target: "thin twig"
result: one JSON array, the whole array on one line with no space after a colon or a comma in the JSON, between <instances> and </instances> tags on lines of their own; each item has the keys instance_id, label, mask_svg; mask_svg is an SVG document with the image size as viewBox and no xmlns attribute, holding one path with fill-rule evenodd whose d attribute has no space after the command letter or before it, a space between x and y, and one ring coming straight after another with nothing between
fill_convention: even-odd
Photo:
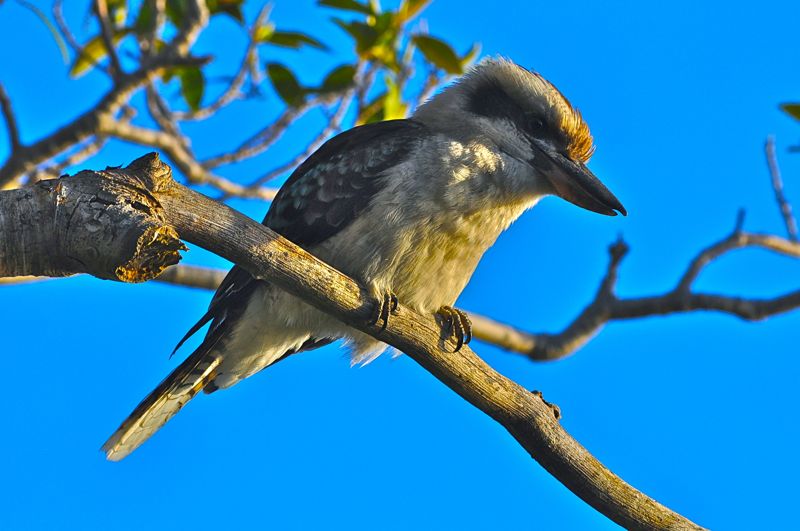
<instances>
[{"instance_id":1,"label":"thin twig","mask_svg":"<svg viewBox=\"0 0 800 531\"><path fill-rule=\"evenodd\" d=\"M271 9L271 4L265 4L261 9L249 31L249 41L238 70L228 86L217 99L206 106L194 111L183 112L178 110L174 113L175 119L180 121L189 120L203 120L208 118L240 96L242 87L253 64L258 61L257 45L258 43L256 39L258 30L264 23Z\"/></svg>"},{"instance_id":2,"label":"thin twig","mask_svg":"<svg viewBox=\"0 0 800 531\"><path fill-rule=\"evenodd\" d=\"M63 38L72 49L76 56L76 59L82 59L88 62L93 67L97 68L111 75L110 68L102 66L97 59L86 53L84 47L80 45L76 38L69 28L63 14L63 0L55 0L53 4L52 11L56 24Z\"/></svg>"},{"instance_id":3,"label":"thin twig","mask_svg":"<svg viewBox=\"0 0 800 531\"><path fill-rule=\"evenodd\" d=\"M311 109L312 103L317 104L319 100L309 100L302 105L295 107L287 107L276 120L240 144L238 148L207 159L202 162L205 168L210 169L247 159L268 150L297 119Z\"/></svg>"},{"instance_id":4,"label":"thin twig","mask_svg":"<svg viewBox=\"0 0 800 531\"><path fill-rule=\"evenodd\" d=\"M314 139L308 144L304 150L289 161L271 170L247 185L248 188L256 188L276 178L297 166L305 160L323 144L328 138L341 130L341 124L349 108L353 98L353 92L349 92L340 102L335 113L331 117L326 127L322 129ZM230 198L226 195L218 199L223 200Z\"/></svg>"},{"instance_id":5,"label":"thin twig","mask_svg":"<svg viewBox=\"0 0 800 531\"><path fill-rule=\"evenodd\" d=\"M769 135L765 144L765 152L771 177L772 185L778 205L786 227L789 238L794 241L798 241L798 230L797 221L793 215L791 205L785 196L783 189L783 183L777 157L774 136Z\"/></svg>"},{"instance_id":6,"label":"thin twig","mask_svg":"<svg viewBox=\"0 0 800 531\"><path fill-rule=\"evenodd\" d=\"M593 301L560 333L528 333L471 313L474 337L497 345L509 351L520 353L535 361L550 361L569 355L584 345L610 321L705 310L731 314L749 321L754 321L789 311L800 307L800 289L769 299L748 298L693 292L690 288L702 270L710 263L726 253L736 249L749 248L759 248L794 258L800 258L800 243L774 235L743 232L737 222L737 228L726 238L700 251L692 261L673 289L660 295L621 299L617 298L614 291L618 267L627 250L627 246L619 248L619 243L609 249L611 257L607 273Z\"/></svg>"},{"instance_id":7,"label":"thin twig","mask_svg":"<svg viewBox=\"0 0 800 531\"><path fill-rule=\"evenodd\" d=\"M186 149L186 143L168 133L158 130L138 126L114 120L107 117L98 124L98 130L108 136L145 146L154 147L162 151L181 171L189 182L195 184L206 184L214 187L223 192L237 197L270 200L274 197L276 191L266 188L255 188L251 189L210 172L200 164L190 150Z\"/></svg>"},{"instance_id":8,"label":"thin twig","mask_svg":"<svg viewBox=\"0 0 800 531\"><path fill-rule=\"evenodd\" d=\"M100 27L102 39L109 59L110 73L113 79L117 80L124 74L114 42L113 30L109 16L106 0L94 0L94 6L97 20Z\"/></svg>"}]
</instances>

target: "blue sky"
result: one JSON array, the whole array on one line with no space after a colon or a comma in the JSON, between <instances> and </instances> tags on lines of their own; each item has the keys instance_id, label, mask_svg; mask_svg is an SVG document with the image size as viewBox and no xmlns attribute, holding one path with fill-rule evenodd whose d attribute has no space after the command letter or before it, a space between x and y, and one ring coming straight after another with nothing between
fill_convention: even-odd
<instances>
[{"instance_id":1,"label":"blue sky","mask_svg":"<svg viewBox=\"0 0 800 531\"><path fill-rule=\"evenodd\" d=\"M122 463L107 463L97 448L138 401L178 362L167 354L208 303L211 293L155 284L130 286L81 277L0 288L4 362L1 452L5 457L0 488L0 529L183 529L192 527L302 529L616 529L615 525L584 504L539 467L500 426L464 402L407 358L382 358L366 368L352 369L337 347L296 356L227 391L196 400L142 448ZM671 288L695 252L731 231L737 209L746 207L748 230L783 232L764 164L763 141L775 133L788 193L800 209L800 156L786 153L787 146L800 143L800 127L776 108L780 102L800 99L796 4L671 1L668 8L649 3L533 2L435 1L424 14L431 31L465 50L477 39L486 54L502 54L547 76L581 109L598 143L591 167L631 212L627 219L598 216L551 198L515 223L485 257L458 305L534 331L558 331L589 301L606 266L606 246L622 233L633 249L620 270L621 295L647 295ZM779 529L795 519L798 423L796 391L800 373L796 342L800 311L759 323L744 323L726 315L698 314L613 323L573 357L540 365L477 342L473 346L494 368L561 406L564 427L616 473L654 498L701 524L716 529ZM107 86L99 74L71 81L46 28L14 1L0 5L0 78L13 98L25 141L36 140L92 104ZM764 297L797 288L800 263L760 252L746 251L729 255L702 274L698 289ZM213 132L198 133L194 147L203 154L226 149L229 134L257 128L277 107L263 100L226 117ZM277 1L272 15L279 25L308 31L337 45L346 43L311 1ZM232 59L240 53L232 24L223 23L197 45ZM142 147L116 146L85 164L95 168L126 163L143 152ZM310 52L300 75L315 80L317 65L342 63L342 55ZM193 248L184 261L225 267L223 260ZM267 204L241 201L234 204L260 220ZM291 135L276 154L279 163L293 154ZM73 3L67 16L81 28L82 4ZM236 179L259 168L242 164L227 175ZM0 132L0 159L8 145Z\"/></svg>"}]
</instances>

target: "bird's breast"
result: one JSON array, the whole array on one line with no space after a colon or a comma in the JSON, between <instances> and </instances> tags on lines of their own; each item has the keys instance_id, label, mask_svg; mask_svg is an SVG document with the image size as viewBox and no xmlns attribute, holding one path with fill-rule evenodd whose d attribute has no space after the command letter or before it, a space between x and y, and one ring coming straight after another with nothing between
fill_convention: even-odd
<instances>
[{"instance_id":1,"label":"bird's breast","mask_svg":"<svg viewBox=\"0 0 800 531\"><path fill-rule=\"evenodd\" d=\"M398 251L394 267L386 271L387 282L403 302L424 311L434 310L443 305L453 305L473 274L484 253L519 214L523 209L496 208L482 210L469 214L454 212L441 212L409 228L404 235L404 243Z\"/></svg>"}]
</instances>

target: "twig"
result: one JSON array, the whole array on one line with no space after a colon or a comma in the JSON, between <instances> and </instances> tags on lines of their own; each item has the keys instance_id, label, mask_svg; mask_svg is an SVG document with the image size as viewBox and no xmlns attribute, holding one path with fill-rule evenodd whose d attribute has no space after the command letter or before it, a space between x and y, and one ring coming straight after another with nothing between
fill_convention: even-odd
<instances>
[{"instance_id":1,"label":"twig","mask_svg":"<svg viewBox=\"0 0 800 531\"><path fill-rule=\"evenodd\" d=\"M113 31L109 17L108 8L105 0L95 0L94 4L96 15L101 32L101 36L109 58L110 72L113 79L118 80L124 73L116 49L113 38Z\"/></svg>"},{"instance_id":2,"label":"twig","mask_svg":"<svg viewBox=\"0 0 800 531\"><path fill-rule=\"evenodd\" d=\"M164 283L202 289L216 290L226 275L226 271L214 268L181 264L177 264L166 269L157 277L153 280Z\"/></svg>"},{"instance_id":3,"label":"twig","mask_svg":"<svg viewBox=\"0 0 800 531\"><path fill-rule=\"evenodd\" d=\"M798 241L798 230L797 221L793 215L791 205L785 197L783 189L783 183L778 163L775 145L775 140L774 136L768 136L765 146L765 152L771 177L772 185L778 205L786 227L789 238L793 241Z\"/></svg>"},{"instance_id":4,"label":"twig","mask_svg":"<svg viewBox=\"0 0 800 531\"><path fill-rule=\"evenodd\" d=\"M562 332L556 334L542 333L528 333L471 313L474 337L495 344L509 351L520 353L535 361L548 361L561 358L574 352L585 344L609 321L705 310L726 313L751 321L759 320L795 309L800 307L800 290L769 299L748 298L691 292L691 286L705 266L722 255L733 250L748 247L756 247L794 258L800 258L800 244L778 236L742 232L737 222L737 228L728 237L702 250L690 263L674 289L660 295L622 299L617 298L614 292L618 267L627 250L627 246L621 247L619 242L610 248L611 257L608 269L595 298Z\"/></svg>"},{"instance_id":5,"label":"twig","mask_svg":"<svg viewBox=\"0 0 800 531\"><path fill-rule=\"evenodd\" d=\"M238 197L271 200L277 191L265 188L257 188L251 189L214 174L210 172L199 163L195 157L186 147L186 142L182 141L173 135L162 131L150 129L114 120L106 116L98 125L98 130L108 136L145 146L156 147L165 153L169 158L181 171L189 182L196 184L208 184L225 193Z\"/></svg>"},{"instance_id":6,"label":"twig","mask_svg":"<svg viewBox=\"0 0 800 531\"><path fill-rule=\"evenodd\" d=\"M203 120L213 115L220 109L229 104L240 95L240 91L252 66L258 59L256 33L263 24L271 9L271 4L267 3L261 9L249 31L249 41L239 68L228 86L219 97L208 105L195 111L182 112L177 110L174 114L175 119L180 121L189 120Z\"/></svg>"},{"instance_id":7,"label":"twig","mask_svg":"<svg viewBox=\"0 0 800 531\"><path fill-rule=\"evenodd\" d=\"M17 122L13 110L11 100L1 82L0 84L0 110L4 118L9 137L9 142L12 154L20 149L21 144Z\"/></svg>"},{"instance_id":8,"label":"twig","mask_svg":"<svg viewBox=\"0 0 800 531\"><path fill-rule=\"evenodd\" d=\"M202 30L208 25L209 15L209 11L207 6L205 0L186 0L183 4L185 8L185 17L176 37L169 43L170 53L174 53L180 56L187 56L191 47L194 43Z\"/></svg>"},{"instance_id":9,"label":"twig","mask_svg":"<svg viewBox=\"0 0 800 531\"><path fill-rule=\"evenodd\" d=\"M349 108L353 98L353 93L349 92L340 102L335 113L331 117L327 126L308 144L304 150L289 161L275 168L248 184L247 188L256 188L276 178L297 166L305 160L314 152L331 136L341 130L341 124ZM221 201L228 200L231 196L226 194L217 199Z\"/></svg>"},{"instance_id":10,"label":"twig","mask_svg":"<svg viewBox=\"0 0 800 531\"><path fill-rule=\"evenodd\" d=\"M111 75L111 71L108 67L103 67L96 58L86 53L84 47L79 44L76 38L71 32L63 14L63 0L55 0L53 4L52 11L58 29L67 43L73 51L77 58L83 59L93 66Z\"/></svg>"},{"instance_id":11,"label":"twig","mask_svg":"<svg viewBox=\"0 0 800 531\"><path fill-rule=\"evenodd\" d=\"M428 65L429 70L424 83L414 102L414 108L416 108L423 104L428 100L439 85L440 79L436 69Z\"/></svg>"},{"instance_id":12,"label":"twig","mask_svg":"<svg viewBox=\"0 0 800 531\"><path fill-rule=\"evenodd\" d=\"M207 62L207 58L179 57L170 52L146 62L138 70L124 76L90 109L63 127L32 144L21 146L16 152L12 153L0 167L0 189L38 165L49 160L75 145L97 134L101 128L101 122L115 121L113 115L126 103L132 94L154 76L159 74L165 68L183 65L201 65Z\"/></svg>"},{"instance_id":13,"label":"twig","mask_svg":"<svg viewBox=\"0 0 800 531\"><path fill-rule=\"evenodd\" d=\"M201 164L208 169L212 169L224 165L250 158L265 151L276 142L294 121L308 111L319 100L309 100L302 105L295 107L287 107L277 119L242 143L238 148L204 160Z\"/></svg>"}]
</instances>

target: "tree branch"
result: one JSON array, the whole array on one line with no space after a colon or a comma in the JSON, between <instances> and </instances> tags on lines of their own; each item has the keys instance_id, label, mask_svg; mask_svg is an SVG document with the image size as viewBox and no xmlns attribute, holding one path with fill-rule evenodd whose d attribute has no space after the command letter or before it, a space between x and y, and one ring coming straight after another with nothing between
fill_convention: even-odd
<instances>
[{"instance_id":1,"label":"tree branch","mask_svg":"<svg viewBox=\"0 0 800 531\"><path fill-rule=\"evenodd\" d=\"M798 241L798 229L797 222L793 215L791 205L786 198L783 191L783 183L777 157L775 145L775 140L773 136L769 136L765 144L765 152L770 173L772 185L779 208L790 240L794 241Z\"/></svg>"},{"instance_id":2,"label":"tree branch","mask_svg":"<svg viewBox=\"0 0 800 531\"><path fill-rule=\"evenodd\" d=\"M113 35L113 31L109 17L108 8L105 0L94 0L94 7L96 16L101 32L101 36L109 58L110 72L112 79L117 80L121 78L124 74L116 48L114 44Z\"/></svg>"},{"instance_id":3,"label":"tree branch","mask_svg":"<svg viewBox=\"0 0 800 531\"><path fill-rule=\"evenodd\" d=\"M619 266L629 250L627 244L620 239L609 248L609 265L594 298L561 333L533 333L524 331L473 312L468 312L473 326L473 336L480 340L526 356L534 361L552 361L574 353L595 336L607 322L613 321L696 311L715 311L730 314L751 322L800 308L800 290L767 299L748 298L691 292L691 286L704 268L715 259L732 250L751 247L760 248L794 258L800 258L800 244L774 235L747 233L738 226L729 236L699 252L673 289L661 295L620 299L614 294ZM224 271L180 264L168 268L157 281L206 289L216 289L224 276Z\"/></svg>"},{"instance_id":4,"label":"tree branch","mask_svg":"<svg viewBox=\"0 0 800 531\"><path fill-rule=\"evenodd\" d=\"M225 90L212 103L195 111L181 112L176 110L175 115L176 120L205 120L227 105L240 95L240 91L251 68L258 60L256 33L263 24L271 9L271 4L267 3L261 9L249 31L249 41L239 68L237 72Z\"/></svg>"},{"instance_id":5,"label":"tree branch","mask_svg":"<svg viewBox=\"0 0 800 531\"><path fill-rule=\"evenodd\" d=\"M597 334L607 322L612 321L695 311L714 311L731 314L749 321L759 320L795 309L800 308L800 290L767 299L749 298L692 292L691 287L702 270L715 259L732 250L750 247L757 247L790 257L800 258L800 244L774 235L743 232L737 222L737 228L726 238L702 250L690 263L674 289L660 295L621 299L614 294L618 268L629 248L621 239L609 248L610 258L608 269L593 301L560 333L528 333L471 313L474 337L497 345L509 351L520 353L535 361L551 361L567 356L583 346Z\"/></svg>"},{"instance_id":6,"label":"tree branch","mask_svg":"<svg viewBox=\"0 0 800 531\"><path fill-rule=\"evenodd\" d=\"M172 54L167 54L156 58L138 70L121 78L100 100L95 106L68 124L49 135L32 144L22 146L10 155L0 168L0 188L73 146L95 135L101 128L101 122L113 121L113 115L128 99L132 93L146 83L152 77L159 74L164 68L183 64L196 65L206 63L206 58L177 57Z\"/></svg>"},{"instance_id":7,"label":"tree branch","mask_svg":"<svg viewBox=\"0 0 800 531\"><path fill-rule=\"evenodd\" d=\"M10 150L12 154L20 149L21 144L18 126L13 110L12 104L10 98L1 82L0 85L0 110L4 118L9 138Z\"/></svg>"},{"instance_id":8,"label":"tree branch","mask_svg":"<svg viewBox=\"0 0 800 531\"><path fill-rule=\"evenodd\" d=\"M607 469L562 429L551 405L543 400L540 393L532 393L493 370L467 347L454 356L455 346L432 316L421 316L403 305L385 328L367 324L377 302L371 298L368 290L262 225L173 181L168 167L152 154L135 161L125 170L107 170L99 174L119 184L122 205L138 204L139 199L131 203L126 194L128 189L153 197L144 209L133 208L132 216L147 211L157 217L152 224L159 225L161 213L183 238L237 263L257 277L273 283L355 328L398 348L465 399L503 425L540 464L582 499L619 524L629 529L701 529L695 524L637 491ZM23 265L53 260L64 247L40 247L35 240L4 239L4 252L0 254L0 274L31 274ZM47 211L58 210L60 204L70 204L74 179L89 172L83 172L74 178L38 183L40 208ZM65 224L77 232L92 229L85 223L71 223L62 215L54 233ZM130 259L126 253L116 260L99 254L94 258L114 264ZM13 212L0 208L11 227L16 227ZM95 191L94 197L116 205L112 198ZM152 278L157 272L146 271L133 280ZM97 270L88 256L85 269ZM17 191L0 193L0 201ZM83 204L92 211L92 200ZM115 228L103 223L111 232Z\"/></svg>"}]
</instances>

